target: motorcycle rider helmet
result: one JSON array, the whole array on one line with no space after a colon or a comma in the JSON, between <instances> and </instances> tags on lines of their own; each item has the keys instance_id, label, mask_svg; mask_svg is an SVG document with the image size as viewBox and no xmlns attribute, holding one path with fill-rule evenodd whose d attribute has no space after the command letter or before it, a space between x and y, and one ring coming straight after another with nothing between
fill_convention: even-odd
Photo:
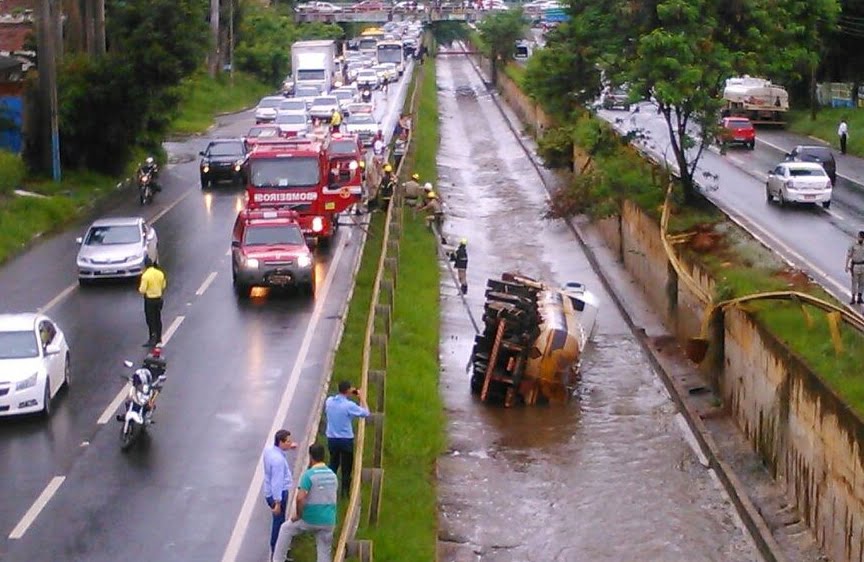
<instances>
[{"instance_id":1,"label":"motorcycle rider helmet","mask_svg":"<svg viewBox=\"0 0 864 562\"><path fill-rule=\"evenodd\" d=\"M152 157L147 157L145 161L145 164L148 166L153 166L155 162L154 158Z\"/></svg>"},{"instance_id":2,"label":"motorcycle rider helmet","mask_svg":"<svg viewBox=\"0 0 864 562\"><path fill-rule=\"evenodd\" d=\"M462 238L460 241L460 245L465 246L467 246L467 238Z\"/></svg>"}]
</instances>

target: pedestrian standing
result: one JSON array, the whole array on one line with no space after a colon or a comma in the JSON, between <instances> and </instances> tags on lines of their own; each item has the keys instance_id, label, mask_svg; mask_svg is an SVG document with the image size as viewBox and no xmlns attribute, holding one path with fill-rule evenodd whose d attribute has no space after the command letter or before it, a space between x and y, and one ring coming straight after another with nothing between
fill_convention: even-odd
<instances>
[{"instance_id":1,"label":"pedestrian standing","mask_svg":"<svg viewBox=\"0 0 864 562\"><path fill-rule=\"evenodd\" d=\"M309 447L309 467L301 476L298 487L295 514L290 521L281 526L277 542L273 554L273 562L283 562L288 554L294 537L302 533L311 533L315 535L317 558L317 562L330 562L333 536L336 522L337 494L338 482L336 474L324 463L325 451L323 446L316 444Z\"/></svg>"},{"instance_id":2,"label":"pedestrian standing","mask_svg":"<svg viewBox=\"0 0 864 562\"><path fill-rule=\"evenodd\" d=\"M145 269L141 276L139 287L139 293L144 297L144 312L149 334L148 340L142 347L154 347L161 342L162 334L162 324L161 313L163 306L163 295L167 285L166 277L163 271L159 268L157 263L148 256L145 259Z\"/></svg>"},{"instance_id":3,"label":"pedestrian standing","mask_svg":"<svg viewBox=\"0 0 864 562\"><path fill-rule=\"evenodd\" d=\"M457 272L458 282L460 283L462 295L467 294L467 269L468 265L467 242L467 238L460 239L459 245L455 251L450 253L450 260L454 262L454 266Z\"/></svg>"},{"instance_id":4,"label":"pedestrian standing","mask_svg":"<svg viewBox=\"0 0 864 562\"><path fill-rule=\"evenodd\" d=\"M272 513L272 520L270 540L271 555L275 548L280 529L286 518L288 496L293 485L291 469L285 454L289 450L297 447L296 443L292 440L290 432L285 429L280 429L275 433L273 445L265 448L262 457L264 475L263 490L266 502Z\"/></svg>"},{"instance_id":5,"label":"pedestrian standing","mask_svg":"<svg viewBox=\"0 0 864 562\"><path fill-rule=\"evenodd\" d=\"M850 245L847 253L845 270L851 274L851 299L850 304L862 304L862 292L864 292L864 230L858 232L858 237L857 241Z\"/></svg>"},{"instance_id":6,"label":"pedestrian standing","mask_svg":"<svg viewBox=\"0 0 864 562\"><path fill-rule=\"evenodd\" d=\"M843 118L840 123L838 129L838 133L840 144L841 153L846 155L847 148L848 130L848 126L845 118Z\"/></svg>"},{"instance_id":7,"label":"pedestrian standing","mask_svg":"<svg viewBox=\"0 0 864 562\"><path fill-rule=\"evenodd\" d=\"M354 455L354 443L353 418L367 418L370 413L366 402L365 391L361 389L355 389L350 381L341 381L338 386L338 393L327 398L325 405L326 427L326 434L330 456L330 469L337 474L341 466L342 490L342 496L347 496L350 490ZM351 400L352 396L359 398L359 405Z\"/></svg>"}]
</instances>

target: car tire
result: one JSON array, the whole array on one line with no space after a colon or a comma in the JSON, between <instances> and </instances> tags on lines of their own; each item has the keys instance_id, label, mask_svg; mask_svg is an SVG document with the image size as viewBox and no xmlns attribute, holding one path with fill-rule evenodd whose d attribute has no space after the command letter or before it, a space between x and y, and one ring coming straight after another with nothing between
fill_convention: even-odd
<instances>
[{"instance_id":1,"label":"car tire","mask_svg":"<svg viewBox=\"0 0 864 562\"><path fill-rule=\"evenodd\" d=\"M822 202L822 207L825 209L829 209L831 204L831 201L829 200L827 201Z\"/></svg>"},{"instance_id":2,"label":"car tire","mask_svg":"<svg viewBox=\"0 0 864 562\"><path fill-rule=\"evenodd\" d=\"M204 177L205 176L201 176L200 180L201 190L208 189L212 186L212 182Z\"/></svg>"},{"instance_id":3,"label":"car tire","mask_svg":"<svg viewBox=\"0 0 864 562\"><path fill-rule=\"evenodd\" d=\"M43 398L43 408L40 414L45 418L50 418L52 411L51 401L50 386L50 378L46 377L45 384L45 388Z\"/></svg>"},{"instance_id":4,"label":"car tire","mask_svg":"<svg viewBox=\"0 0 864 562\"><path fill-rule=\"evenodd\" d=\"M238 281L235 274L233 281L233 285L234 291L238 299L245 299L249 298L250 292L250 287Z\"/></svg>"},{"instance_id":5,"label":"car tire","mask_svg":"<svg viewBox=\"0 0 864 562\"><path fill-rule=\"evenodd\" d=\"M71 367L71 360L68 352L65 359L64 370L64 379L63 386L68 390L71 385L72 374Z\"/></svg>"}]
</instances>

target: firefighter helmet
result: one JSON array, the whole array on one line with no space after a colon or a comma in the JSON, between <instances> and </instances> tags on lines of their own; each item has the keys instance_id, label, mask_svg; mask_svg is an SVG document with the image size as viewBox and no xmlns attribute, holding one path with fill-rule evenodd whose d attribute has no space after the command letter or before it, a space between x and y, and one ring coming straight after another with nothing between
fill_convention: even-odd
<instances>
[{"instance_id":1,"label":"firefighter helmet","mask_svg":"<svg viewBox=\"0 0 864 562\"><path fill-rule=\"evenodd\" d=\"M388 163L384 165L383 170L385 172L392 172L393 170L392 166Z\"/></svg>"},{"instance_id":2,"label":"firefighter helmet","mask_svg":"<svg viewBox=\"0 0 864 562\"><path fill-rule=\"evenodd\" d=\"M437 198L437 194L433 191L429 191L427 195L427 196L429 199L433 199Z\"/></svg>"},{"instance_id":3,"label":"firefighter helmet","mask_svg":"<svg viewBox=\"0 0 864 562\"><path fill-rule=\"evenodd\" d=\"M426 182L423 187L424 187L425 190L430 191L434 188L430 182Z\"/></svg>"},{"instance_id":4,"label":"firefighter helmet","mask_svg":"<svg viewBox=\"0 0 864 562\"><path fill-rule=\"evenodd\" d=\"M415 173L412 175L412 179L416 181L419 181L420 177L421 176L417 173Z\"/></svg>"},{"instance_id":5,"label":"firefighter helmet","mask_svg":"<svg viewBox=\"0 0 864 562\"><path fill-rule=\"evenodd\" d=\"M462 238L460 241L460 245L465 246L467 246L467 238Z\"/></svg>"}]
</instances>

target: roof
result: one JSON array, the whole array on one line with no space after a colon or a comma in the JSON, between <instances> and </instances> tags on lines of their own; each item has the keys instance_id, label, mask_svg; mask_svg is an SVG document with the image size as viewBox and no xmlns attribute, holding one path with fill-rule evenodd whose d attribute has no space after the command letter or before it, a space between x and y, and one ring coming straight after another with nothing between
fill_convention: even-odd
<instances>
[{"instance_id":1,"label":"roof","mask_svg":"<svg viewBox=\"0 0 864 562\"><path fill-rule=\"evenodd\" d=\"M142 217L108 217L100 219L93 222L91 226L119 226L136 225L144 220Z\"/></svg>"},{"instance_id":2,"label":"roof","mask_svg":"<svg viewBox=\"0 0 864 562\"><path fill-rule=\"evenodd\" d=\"M35 313L18 313L14 314L0 314L0 331L4 332L15 331L26 331L33 330L37 319L39 315Z\"/></svg>"},{"instance_id":3,"label":"roof","mask_svg":"<svg viewBox=\"0 0 864 562\"><path fill-rule=\"evenodd\" d=\"M796 162L784 162L783 164L789 168L792 169L825 170L821 164L814 162Z\"/></svg>"}]
</instances>

